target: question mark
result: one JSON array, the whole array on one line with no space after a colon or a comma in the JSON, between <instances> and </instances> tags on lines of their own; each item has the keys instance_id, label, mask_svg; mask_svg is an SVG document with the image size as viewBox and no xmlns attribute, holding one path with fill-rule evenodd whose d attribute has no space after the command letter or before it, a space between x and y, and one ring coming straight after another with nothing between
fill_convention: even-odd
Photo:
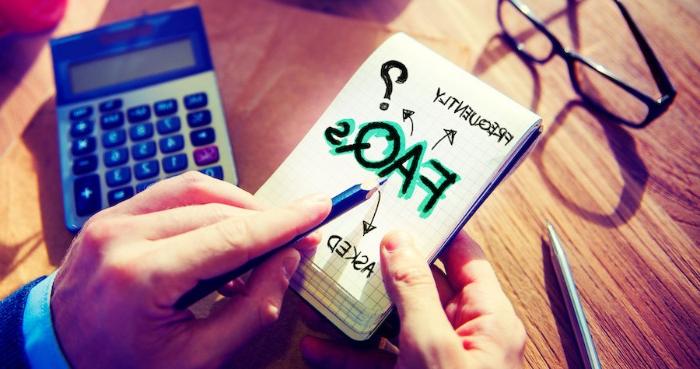
<instances>
[{"instance_id":1,"label":"question mark","mask_svg":"<svg viewBox=\"0 0 700 369\"><path fill-rule=\"evenodd\" d=\"M393 85L389 73L391 69L398 69L402 72L398 77L395 82L401 84L402 84L407 80L408 76L408 71L405 65L397 60L391 60L384 63L381 68L380 75L384 82L386 86L384 97L385 99L390 100L393 89ZM383 102L379 105L381 110L387 110L389 106L389 102Z\"/></svg>"}]
</instances>

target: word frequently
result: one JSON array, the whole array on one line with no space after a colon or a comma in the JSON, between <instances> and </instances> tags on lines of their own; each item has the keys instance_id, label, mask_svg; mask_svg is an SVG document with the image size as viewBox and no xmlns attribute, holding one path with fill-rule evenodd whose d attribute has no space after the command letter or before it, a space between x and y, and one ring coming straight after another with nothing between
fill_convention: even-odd
<instances>
[{"instance_id":1,"label":"word frequently","mask_svg":"<svg viewBox=\"0 0 700 369\"><path fill-rule=\"evenodd\" d=\"M420 141L409 147L405 147L405 136L401 127L396 122L382 121L367 122L360 125L354 140L349 140L349 136L355 132L355 121L351 119L344 119L323 131L327 143L331 148L331 154L336 155L352 153L360 166L375 173L380 177L386 177L397 173L403 177L403 182L398 194L398 198L411 199L417 186L427 194L418 208L419 213L422 218L427 218L435 208L438 201L445 198L445 192L461 178L454 172L435 159L423 160L427 145L426 141ZM386 143L386 147L381 154L382 158L367 158L365 151L371 149L372 145L369 141L374 138L379 139L383 138ZM430 171L430 177L438 177L438 181L433 181L428 176L424 175L425 171Z\"/></svg>"},{"instance_id":2,"label":"word frequently","mask_svg":"<svg viewBox=\"0 0 700 369\"><path fill-rule=\"evenodd\" d=\"M489 137L494 136L496 137L498 142L504 141L504 145L508 145L513 140L513 135L505 127L501 127L496 121L492 121L485 118L474 110L468 103L453 96L447 96L447 93L443 91L438 86L433 102L441 104L460 118L467 122L471 126L477 126L488 133Z\"/></svg>"}]
</instances>

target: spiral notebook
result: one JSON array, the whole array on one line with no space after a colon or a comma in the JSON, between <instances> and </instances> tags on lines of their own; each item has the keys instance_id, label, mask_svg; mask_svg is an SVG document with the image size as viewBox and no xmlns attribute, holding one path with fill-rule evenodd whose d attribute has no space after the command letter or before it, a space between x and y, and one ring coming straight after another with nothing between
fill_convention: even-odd
<instances>
[{"instance_id":1,"label":"spiral notebook","mask_svg":"<svg viewBox=\"0 0 700 369\"><path fill-rule=\"evenodd\" d=\"M323 238L314 255L304 258L291 282L292 288L349 337L356 340L367 340L388 315L392 305L383 286L379 256L379 243L385 233L397 228L409 230L427 261L432 262L446 244L461 228L496 186L528 152L539 135L541 118L406 35L395 34L382 44L362 65L290 155L255 194L273 203L283 204L294 198L314 192L336 194L370 177L387 177L387 181L372 198L321 228Z\"/></svg>"}]
</instances>

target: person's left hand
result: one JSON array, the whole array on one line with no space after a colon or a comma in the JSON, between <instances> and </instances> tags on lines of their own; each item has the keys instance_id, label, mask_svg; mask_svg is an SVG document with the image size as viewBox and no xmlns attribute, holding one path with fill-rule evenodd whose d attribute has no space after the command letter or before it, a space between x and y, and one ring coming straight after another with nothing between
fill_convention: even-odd
<instances>
[{"instance_id":1,"label":"person's left hand","mask_svg":"<svg viewBox=\"0 0 700 369\"><path fill-rule=\"evenodd\" d=\"M62 350L73 368L216 368L259 331L277 319L288 283L300 260L300 253L294 248L282 249L254 270L247 281L235 280L220 291L232 297L221 302L206 319L196 319L190 310L178 311L173 308L174 302L199 281L225 273L266 252L286 243L320 223L330 212L330 199L325 196L312 196L283 207L266 207L250 194L228 183L213 179L196 172L191 172L158 183L133 198L94 215L75 238L63 264L59 268L54 282L51 306L54 325ZM319 237L310 236L298 243L297 248L315 246Z\"/></svg>"}]
</instances>

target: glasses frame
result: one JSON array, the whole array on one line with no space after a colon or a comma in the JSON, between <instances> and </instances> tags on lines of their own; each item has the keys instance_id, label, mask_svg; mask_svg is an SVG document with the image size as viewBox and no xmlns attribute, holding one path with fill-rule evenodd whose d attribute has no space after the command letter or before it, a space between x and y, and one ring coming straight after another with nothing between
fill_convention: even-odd
<instances>
[{"instance_id":1,"label":"glasses frame","mask_svg":"<svg viewBox=\"0 0 700 369\"><path fill-rule=\"evenodd\" d=\"M622 14L640 49L655 81L661 97L656 99L633 87L619 78L607 68L581 55L576 51L565 48L559 40L533 12L528 6L519 0L499 0L497 14L498 21L506 41L516 52L528 61L544 65L556 55L564 59L567 65L571 82L577 94L582 98L585 103L604 115L630 127L637 128L643 128L666 111L673 101L676 95L676 91L664 69L647 41L623 4L618 0L614 0ZM621 117L609 111L594 99L590 98L582 89L576 76L575 66L578 61L588 67L636 98L646 105L648 109L646 117L640 122L634 122ZM545 58L537 58L525 51L525 46L508 33L503 21L502 10L504 2L508 2L531 22L535 29L545 35L552 45L550 53Z\"/></svg>"}]
</instances>

